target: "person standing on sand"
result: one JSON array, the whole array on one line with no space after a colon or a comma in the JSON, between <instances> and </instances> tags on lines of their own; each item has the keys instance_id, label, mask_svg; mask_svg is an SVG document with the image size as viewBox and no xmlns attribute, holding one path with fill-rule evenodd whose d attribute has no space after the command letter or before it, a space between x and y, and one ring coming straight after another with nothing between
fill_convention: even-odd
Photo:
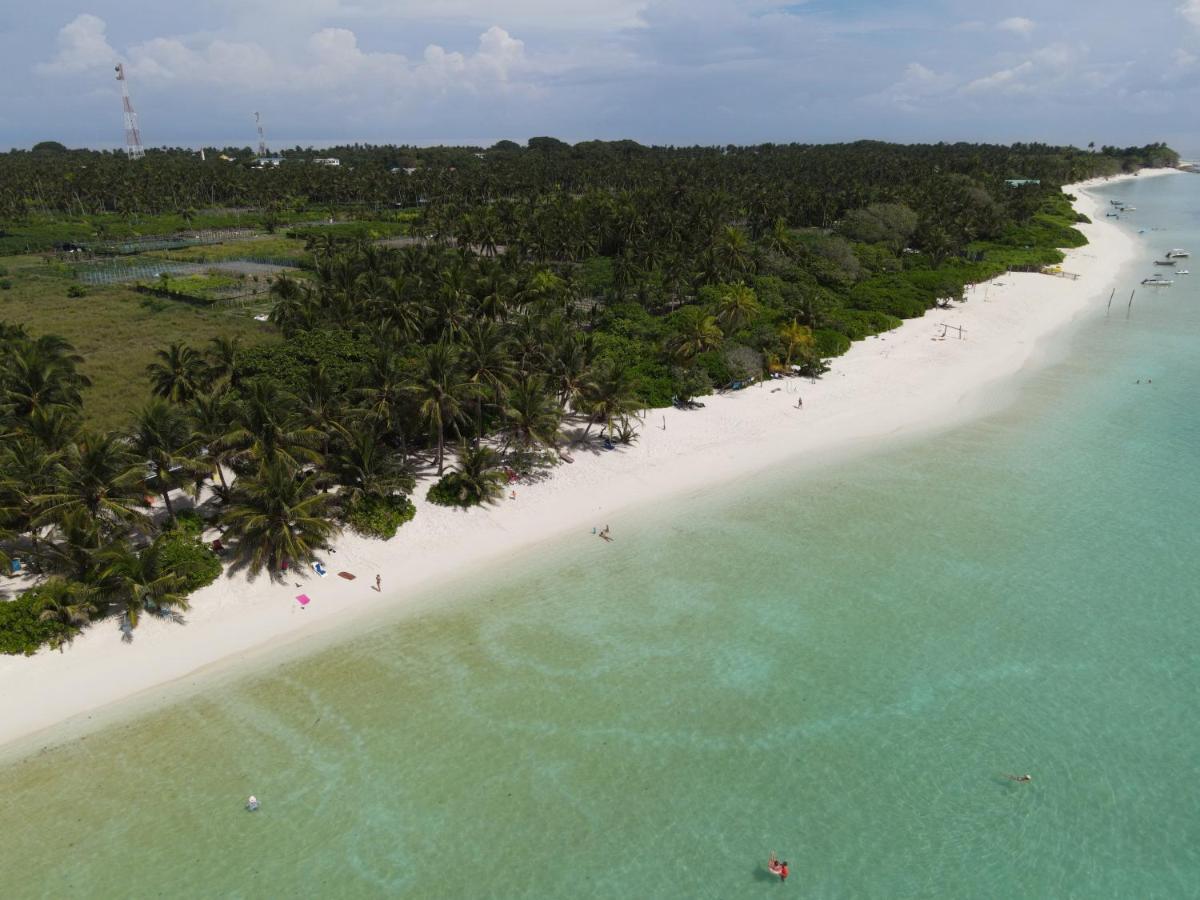
<instances>
[{"instance_id":1,"label":"person standing on sand","mask_svg":"<svg viewBox=\"0 0 1200 900\"><path fill-rule=\"evenodd\" d=\"M377 573L375 581L375 589L377 592L381 592L381 575Z\"/></svg>"}]
</instances>

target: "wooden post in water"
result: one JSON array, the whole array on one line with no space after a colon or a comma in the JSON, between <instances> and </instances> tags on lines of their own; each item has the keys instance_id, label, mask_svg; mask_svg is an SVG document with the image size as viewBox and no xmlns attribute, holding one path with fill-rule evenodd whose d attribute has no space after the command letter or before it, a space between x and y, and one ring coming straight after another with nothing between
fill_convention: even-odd
<instances>
[{"instance_id":1,"label":"wooden post in water","mask_svg":"<svg viewBox=\"0 0 1200 900\"><path fill-rule=\"evenodd\" d=\"M1111 308L1111 304L1113 299L1115 295L1115 286L1112 290L1108 304L1106 308L1106 317L1108 316Z\"/></svg>"},{"instance_id":2,"label":"wooden post in water","mask_svg":"<svg viewBox=\"0 0 1200 900\"><path fill-rule=\"evenodd\" d=\"M1126 318L1129 319L1132 305L1134 297L1136 291L1131 291L1131 295L1127 307L1127 314Z\"/></svg>"}]
</instances>

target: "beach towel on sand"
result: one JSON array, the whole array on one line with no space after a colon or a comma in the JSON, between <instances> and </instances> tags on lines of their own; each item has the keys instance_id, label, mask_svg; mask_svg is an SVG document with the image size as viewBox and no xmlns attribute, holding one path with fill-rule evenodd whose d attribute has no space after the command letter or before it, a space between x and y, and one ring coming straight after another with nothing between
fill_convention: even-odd
<instances>
[{"instance_id":1,"label":"beach towel on sand","mask_svg":"<svg viewBox=\"0 0 1200 900\"><path fill-rule=\"evenodd\" d=\"M307 594L296 595L296 599L302 607L307 605L311 602L311 598Z\"/></svg>"}]
</instances>

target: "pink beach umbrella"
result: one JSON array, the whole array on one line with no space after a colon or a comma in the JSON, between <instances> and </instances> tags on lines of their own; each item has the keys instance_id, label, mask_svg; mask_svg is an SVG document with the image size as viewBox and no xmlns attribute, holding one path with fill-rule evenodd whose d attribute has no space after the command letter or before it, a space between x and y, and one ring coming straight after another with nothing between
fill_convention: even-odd
<instances>
[{"instance_id":1,"label":"pink beach umbrella","mask_svg":"<svg viewBox=\"0 0 1200 900\"><path fill-rule=\"evenodd\" d=\"M311 598L306 594L296 595L296 599L302 607L307 605L311 602Z\"/></svg>"}]
</instances>

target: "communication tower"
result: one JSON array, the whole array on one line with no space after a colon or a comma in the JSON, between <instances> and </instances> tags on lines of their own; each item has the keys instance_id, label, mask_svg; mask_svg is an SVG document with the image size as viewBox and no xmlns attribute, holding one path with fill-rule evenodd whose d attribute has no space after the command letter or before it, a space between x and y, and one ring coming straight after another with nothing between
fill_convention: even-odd
<instances>
[{"instance_id":1,"label":"communication tower","mask_svg":"<svg viewBox=\"0 0 1200 900\"><path fill-rule=\"evenodd\" d=\"M258 153L259 157L268 157L269 151L265 139L264 130L261 121L259 112L254 113L259 141L258 146Z\"/></svg>"},{"instance_id":2,"label":"communication tower","mask_svg":"<svg viewBox=\"0 0 1200 900\"><path fill-rule=\"evenodd\" d=\"M140 159L144 157L144 153L137 116L130 99L123 63L119 63L115 66L116 78L120 83L122 94L126 151L129 159Z\"/></svg>"}]
</instances>

